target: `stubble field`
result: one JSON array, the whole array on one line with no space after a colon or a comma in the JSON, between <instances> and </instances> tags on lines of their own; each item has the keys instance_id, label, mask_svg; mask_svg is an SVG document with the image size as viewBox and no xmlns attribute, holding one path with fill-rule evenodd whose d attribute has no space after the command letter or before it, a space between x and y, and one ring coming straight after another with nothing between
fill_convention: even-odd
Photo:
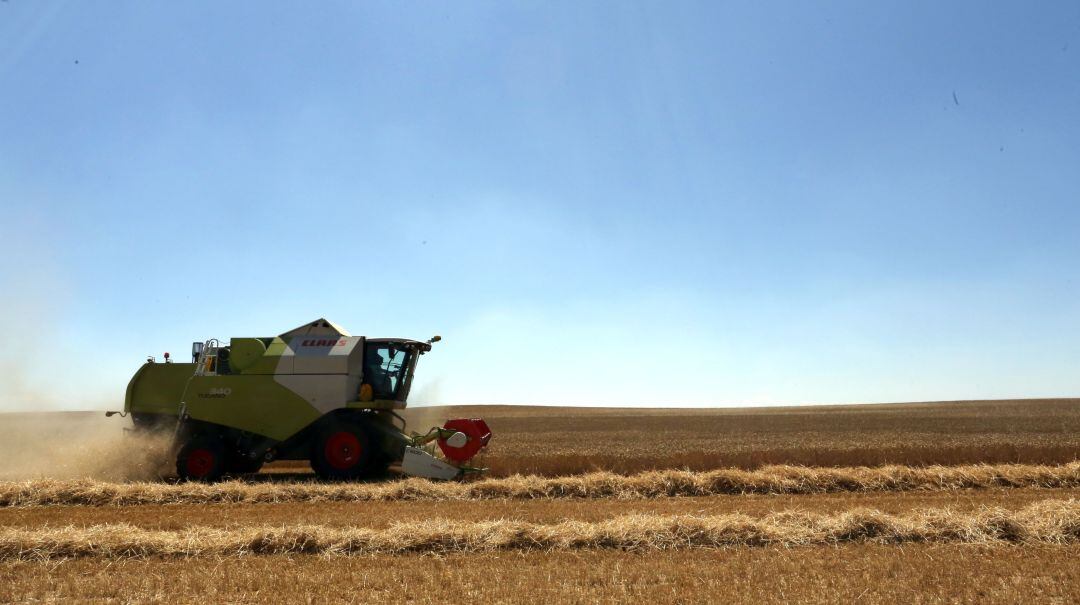
<instances>
[{"instance_id":1,"label":"stubble field","mask_svg":"<svg viewBox=\"0 0 1080 605\"><path fill-rule=\"evenodd\" d=\"M535 601L602 602L648 599L663 602L836 602L1077 602L1080 590L1080 399L735 410L632 410L525 407L433 408L408 411L413 428L424 428L446 417L483 415L496 434L484 461L492 469L489 478L464 484L395 479L383 483L317 484L301 465L281 463L257 475L208 486L146 480L149 466L89 417L0 416L0 438L85 458L51 471L34 462L47 452L1 452L10 461L0 480L0 601L355 602ZM59 422L63 441L26 440L27 433ZM81 446L76 435L95 434Z\"/></svg>"}]
</instances>

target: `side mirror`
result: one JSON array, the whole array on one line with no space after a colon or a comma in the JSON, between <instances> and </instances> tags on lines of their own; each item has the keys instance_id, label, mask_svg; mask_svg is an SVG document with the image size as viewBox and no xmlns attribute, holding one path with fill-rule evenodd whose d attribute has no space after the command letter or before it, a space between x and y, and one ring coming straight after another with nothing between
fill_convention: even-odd
<instances>
[{"instance_id":1,"label":"side mirror","mask_svg":"<svg viewBox=\"0 0 1080 605\"><path fill-rule=\"evenodd\" d=\"M202 342L192 342L192 362L197 363L203 351L204 343Z\"/></svg>"}]
</instances>

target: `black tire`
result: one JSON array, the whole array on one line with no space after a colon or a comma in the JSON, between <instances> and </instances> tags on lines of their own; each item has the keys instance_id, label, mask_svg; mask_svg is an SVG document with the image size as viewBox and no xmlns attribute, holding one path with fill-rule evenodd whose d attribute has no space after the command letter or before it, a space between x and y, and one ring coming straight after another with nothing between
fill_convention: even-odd
<instances>
[{"instance_id":1,"label":"black tire","mask_svg":"<svg viewBox=\"0 0 1080 605\"><path fill-rule=\"evenodd\" d=\"M321 430L312 444L310 459L312 468L320 478L330 480L347 480L365 477L371 473L377 458L373 441L362 426L349 422L335 422Z\"/></svg>"},{"instance_id":2,"label":"black tire","mask_svg":"<svg viewBox=\"0 0 1080 605\"><path fill-rule=\"evenodd\" d=\"M391 474L389 469L392 464L393 463L384 457L386 456L380 456L370 465L369 470L365 475L366 478L388 478Z\"/></svg>"},{"instance_id":3,"label":"black tire","mask_svg":"<svg viewBox=\"0 0 1080 605\"><path fill-rule=\"evenodd\" d=\"M265 462L262 457L253 459L237 454L228 457L226 468L228 473L241 474L251 474L259 472Z\"/></svg>"},{"instance_id":4,"label":"black tire","mask_svg":"<svg viewBox=\"0 0 1080 605\"><path fill-rule=\"evenodd\" d=\"M226 470L224 445L220 439L214 436L196 435L187 441L177 454L176 465L177 474L182 479L188 481L211 482L219 480Z\"/></svg>"}]
</instances>

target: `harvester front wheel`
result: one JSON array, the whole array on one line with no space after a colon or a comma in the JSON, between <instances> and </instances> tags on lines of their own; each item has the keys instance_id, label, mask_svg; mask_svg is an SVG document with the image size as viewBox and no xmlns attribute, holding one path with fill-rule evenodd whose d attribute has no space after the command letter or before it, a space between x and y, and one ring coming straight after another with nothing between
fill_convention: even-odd
<instances>
[{"instance_id":1,"label":"harvester front wheel","mask_svg":"<svg viewBox=\"0 0 1080 605\"><path fill-rule=\"evenodd\" d=\"M356 479L367 475L371 471L374 458L372 441L365 430L356 424L338 422L321 431L314 443L311 458L312 468L319 477L324 479L339 480Z\"/></svg>"},{"instance_id":2,"label":"harvester front wheel","mask_svg":"<svg viewBox=\"0 0 1080 605\"><path fill-rule=\"evenodd\" d=\"M177 456L176 466L178 475L181 479L191 481L211 482L220 479L225 471L225 451L220 439L206 436L195 436L182 447Z\"/></svg>"}]
</instances>

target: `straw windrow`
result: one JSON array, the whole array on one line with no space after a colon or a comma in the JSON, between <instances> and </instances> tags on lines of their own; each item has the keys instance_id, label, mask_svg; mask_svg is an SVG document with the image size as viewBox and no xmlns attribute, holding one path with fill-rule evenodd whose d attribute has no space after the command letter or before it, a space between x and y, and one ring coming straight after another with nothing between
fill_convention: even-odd
<instances>
[{"instance_id":1,"label":"straw windrow","mask_svg":"<svg viewBox=\"0 0 1080 605\"><path fill-rule=\"evenodd\" d=\"M382 529L325 526L208 528L197 527L180 530L145 529L126 524L34 529L0 528L0 561L74 558L217 557L310 554L333 556L380 554L482 552L516 550L548 550L605 549L652 551L677 549L776 546L792 547L854 543L896 544L918 542L986 544L1075 544L1080 542L1080 501L1042 501L1018 511L993 508L964 513L941 509L897 515L862 508L834 514L783 512L756 518L741 514L702 516L631 515L598 522L576 521L542 524L511 520L469 522L440 519L397 523Z\"/></svg>"},{"instance_id":2,"label":"straw windrow","mask_svg":"<svg viewBox=\"0 0 1080 605\"><path fill-rule=\"evenodd\" d=\"M703 496L733 494L809 494L851 492L937 491L986 488L1080 488L1080 461L1058 466L1027 465L1023 464L913 467L905 466L834 468L772 466L753 471L730 469L698 472L686 471L652 471L629 476L603 472L552 478L524 476L485 479L467 483L438 483L420 479L406 479L381 483L324 484L307 482L256 482L232 481L214 484L114 483L92 480L56 480L44 479L15 482L0 482L0 507L46 506L50 505L117 506L163 504L325 502L421 500L544 499L591 498L637 499L673 496Z\"/></svg>"}]
</instances>

